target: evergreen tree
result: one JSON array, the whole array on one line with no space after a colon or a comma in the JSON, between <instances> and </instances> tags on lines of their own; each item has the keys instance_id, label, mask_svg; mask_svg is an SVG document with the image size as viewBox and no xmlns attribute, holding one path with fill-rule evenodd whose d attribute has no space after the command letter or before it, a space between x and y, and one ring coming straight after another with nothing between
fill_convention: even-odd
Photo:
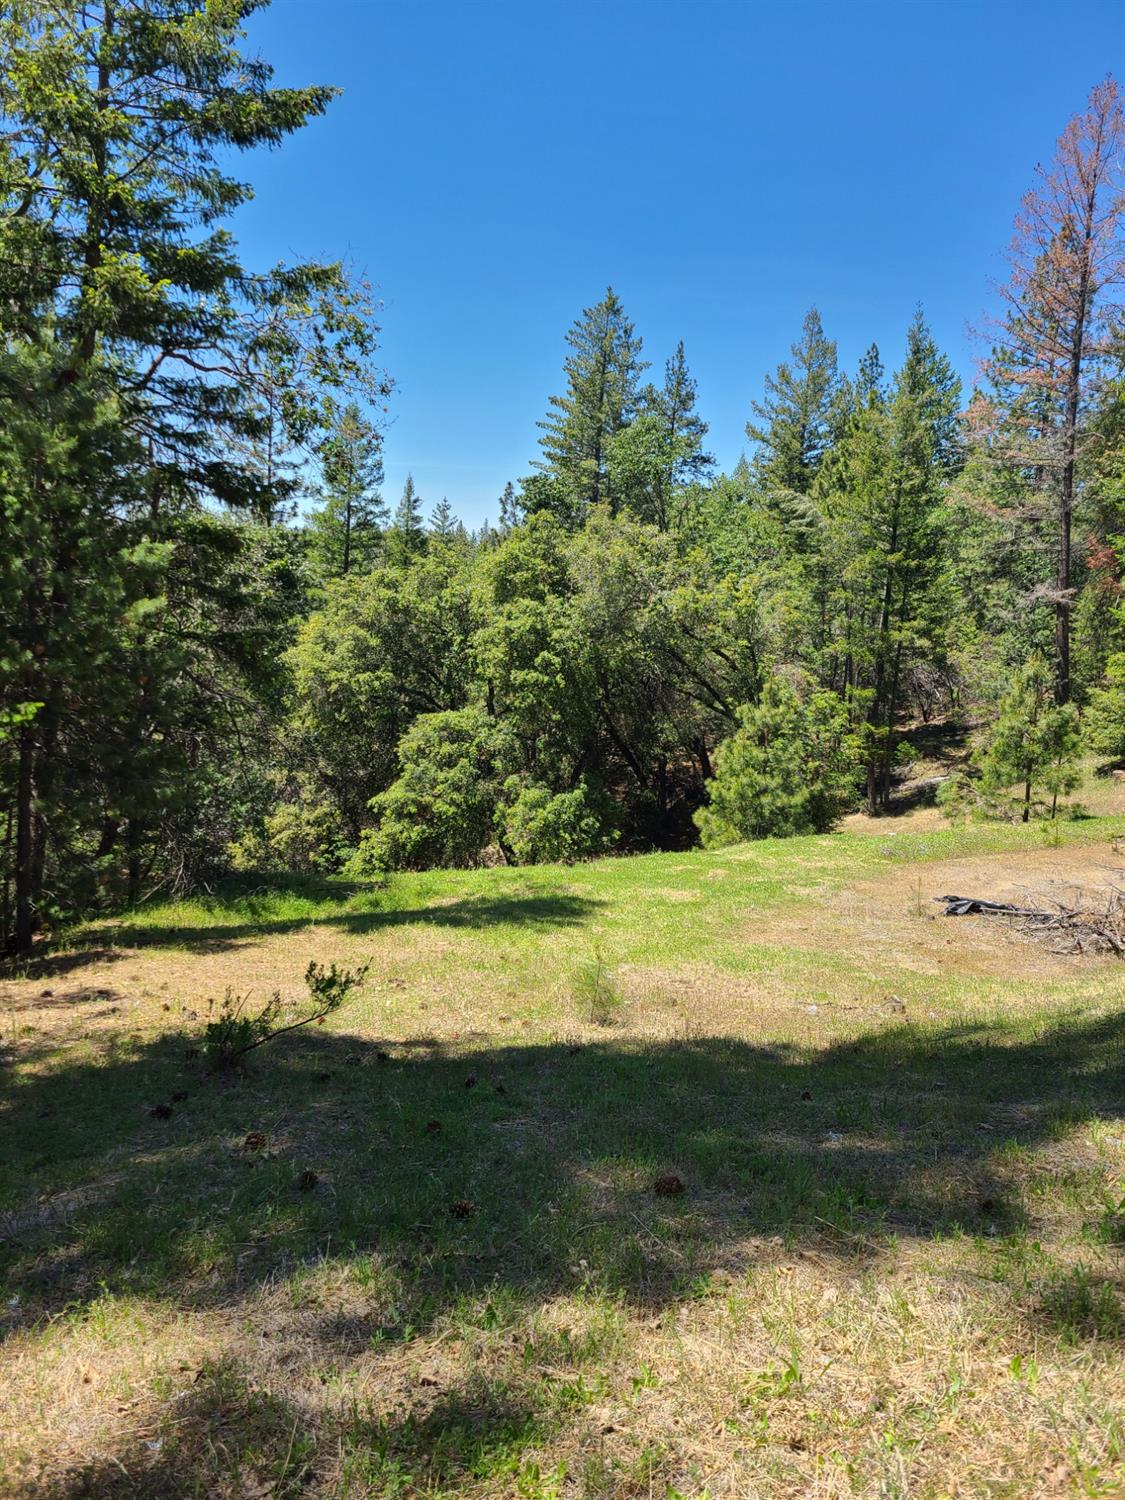
<instances>
[{"instance_id":1,"label":"evergreen tree","mask_svg":"<svg viewBox=\"0 0 1125 1500\"><path fill-rule=\"evenodd\" d=\"M1010 691L1001 702L998 717L977 757L984 789L997 793L1017 784L1022 785L1022 822L1029 822L1034 787L1040 783L1052 796L1051 817L1055 816L1058 796L1075 788L1079 781L1077 763L1080 747L1077 711L1070 705L1057 705L1050 668L1042 654L1033 654Z\"/></svg>"},{"instance_id":2,"label":"evergreen tree","mask_svg":"<svg viewBox=\"0 0 1125 1500\"><path fill-rule=\"evenodd\" d=\"M423 550L425 543L425 532L422 517L422 501L416 491L412 475L408 473L400 499L396 507L388 540L394 561L405 562Z\"/></svg>"},{"instance_id":3,"label":"evergreen tree","mask_svg":"<svg viewBox=\"0 0 1125 1500\"><path fill-rule=\"evenodd\" d=\"M846 708L832 693L814 693L808 703L802 703L790 682L776 675L767 680L758 703L739 710L739 728L717 749L715 775L708 785L708 804L694 815L705 847L717 847L747 839L826 831L832 827L854 793L858 745L850 730Z\"/></svg>"},{"instance_id":4,"label":"evergreen tree","mask_svg":"<svg viewBox=\"0 0 1125 1500\"><path fill-rule=\"evenodd\" d=\"M649 384L640 395L638 416L611 438L609 464L611 487L619 506L626 505L637 516L664 531L680 518L685 490L700 483L714 462L701 446L708 427L695 409L697 386L688 369L681 340L673 357L666 362L664 383L661 389Z\"/></svg>"},{"instance_id":5,"label":"evergreen tree","mask_svg":"<svg viewBox=\"0 0 1125 1500\"><path fill-rule=\"evenodd\" d=\"M507 481L499 501L499 531L505 535L519 523L523 515L523 508L512 482Z\"/></svg>"},{"instance_id":6,"label":"evergreen tree","mask_svg":"<svg viewBox=\"0 0 1125 1500\"><path fill-rule=\"evenodd\" d=\"M1072 532L1087 407L1118 339L1125 279L1125 108L1117 83L1110 76L1091 90L1086 110L1072 118L1059 138L1051 165L1038 167L1036 184L1024 197L1016 218L1010 256L1012 275L1002 291L1005 312L987 368L996 397L977 406L987 429L1004 428L1006 460L1024 468L1055 511L1056 527L1053 587L1047 596L1055 607L1055 685L1061 702L1071 693L1070 638L1073 601Z\"/></svg>"},{"instance_id":7,"label":"evergreen tree","mask_svg":"<svg viewBox=\"0 0 1125 1500\"><path fill-rule=\"evenodd\" d=\"M349 402L321 447L319 454L326 498L324 505L310 515L309 522L312 555L323 577L344 576L354 569L366 571L374 564L380 549L388 511L378 487L383 479L381 442L375 427L362 416L358 404Z\"/></svg>"},{"instance_id":8,"label":"evergreen tree","mask_svg":"<svg viewBox=\"0 0 1125 1500\"><path fill-rule=\"evenodd\" d=\"M14 767L5 769L15 834L12 948L27 949L53 861L85 829L102 859L124 844L131 869L139 868L142 842L160 836L151 812L158 800L146 779L169 761L139 753L119 759L114 808L64 815L66 754L95 744L95 716L111 739L129 723L153 726L152 746L168 742L162 712L117 704L107 679L101 631L90 627L80 603L100 581L108 605L116 589L111 558L143 545L147 564L134 572L152 592L149 616L161 610L162 571L178 567L193 508L207 498L259 515L273 499L270 482L237 446L265 435L261 385L285 375L279 399L293 441L305 440L340 384L384 388L367 363L375 342L368 301L337 266L303 264L252 274L219 222L250 196L250 187L223 169L232 152L279 142L328 105L331 88L273 88L269 65L241 54L241 23L254 7L249 0L200 7L196 0L58 0L53 5L8 5L0 13L0 108L5 124L0 200L0 321L6 361L0 388L0 429L11 431L19 413L38 414L47 425L27 452L57 442L58 481L43 487L43 468L10 449L0 554L15 627L5 648L4 709L43 704L20 728ZM146 698L207 677L176 666L186 642L171 612L164 630L146 632ZM95 715L83 680L103 685ZM96 411L97 453L82 429ZM191 711L205 720L214 707L197 696ZM139 600L118 620L138 619ZM167 670L152 670L163 645ZM26 547L29 526L42 540Z\"/></svg>"},{"instance_id":9,"label":"evergreen tree","mask_svg":"<svg viewBox=\"0 0 1125 1500\"><path fill-rule=\"evenodd\" d=\"M642 344L612 287L600 302L585 311L568 332L566 341L572 351L565 362L566 392L550 398L551 412L541 423L544 458L536 467L560 483L570 520L580 522L593 504L607 503L614 512L618 499L610 479L609 462L612 438L631 420L637 407L639 377L647 366L640 360Z\"/></svg>"},{"instance_id":10,"label":"evergreen tree","mask_svg":"<svg viewBox=\"0 0 1125 1500\"><path fill-rule=\"evenodd\" d=\"M766 377L766 397L751 406L755 418L746 424L746 434L757 446L755 464L764 492L808 495L832 436L832 417L837 388L836 344L825 337L819 312L813 307L804 319L801 338L791 346L791 362L782 362L774 373Z\"/></svg>"},{"instance_id":11,"label":"evergreen tree","mask_svg":"<svg viewBox=\"0 0 1125 1500\"><path fill-rule=\"evenodd\" d=\"M869 809L874 812L888 804L897 723L911 657L925 641L926 597L936 587L942 564L937 517L945 481L960 459L955 427L961 387L947 359L939 352L919 312L908 330L906 360L886 393L877 351L868 350L853 388L853 414L816 487L829 522L827 565L836 582L829 605L839 622L831 650L836 686L850 697L865 725Z\"/></svg>"},{"instance_id":12,"label":"evergreen tree","mask_svg":"<svg viewBox=\"0 0 1125 1500\"><path fill-rule=\"evenodd\" d=\"M443 496L442 500L436 505L431 512L429 520L429 530L431 535L440 540L448 540L456 535L460 524L455 517L451 506L447 498Z\"/></svg>"}]
</instances>

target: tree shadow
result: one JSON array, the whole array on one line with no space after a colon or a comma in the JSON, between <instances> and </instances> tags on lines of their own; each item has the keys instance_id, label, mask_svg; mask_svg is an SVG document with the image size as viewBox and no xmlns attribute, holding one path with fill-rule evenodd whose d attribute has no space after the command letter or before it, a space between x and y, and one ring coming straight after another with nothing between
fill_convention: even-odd
<instances>
[{"instance_id":1,"label":"tree shadow","mask_svg":"<svg viewBox=\"0 0 1125 1500\"><path fill-rule=\"evenodd\" d=\"M91 942L126 949L169 947L200 954L227 951L267 936L325 927L352 934L365 934L412 924L478 930L506 925L541 927L571 927L584 922L604 904L599 899L561 893L497 895L468 897L446 904L403 909L386 908L360 912L338 911L322 915L276 918L268 917L269 904L263 901L261 914L255 914L252 900L243 901L245 919L198 927L141 923L125 921L88 931ZM35 972L44 975L53 972L45 958Z\"/></svg>"},{"instance_id":2,"label":"tree shadow","mask_svg":"<svg viewBox=\"0 0 1125 1500\"><path fill-rule=\"evenodd\" d=\"M498 1277L540 1295L590 1280L635 1302L662 1303L694 1276L744 1254L747 1237L815 1238L841 1254L878 1253L881 1235L1000 1234L1023 1223L998 1147L1031 1147L1079 1120L1111 1115L1121 1106L1124 1017L1062 1023L1033 1042L965 1029L919 1032L905 1022L817 1052L758 1047L724 1038L651 1044L611 1038L589 1044L428 1047L320 1033L277 1043L242 1078L208 1078L182 1036L112 1049L100 1058L0 1074L11 1147L4 1156L0 1262L20 1298L21 1314L7 1328L114 1289L183 1299L194 1306L242 1295L256 1281L317 1255L326 1244L385 1255L409 1272L433 1312L455 1289ZM660 1176L678 1177L684 1188L663 1199L652 1187ZM315 1187L301 1191L303 1172L316 1173Z\"/></svg>"},{"instance_id":3,"label":"tree shadow","mask_svg":"<svg viewBox=\"0 0 1125 1500\"><path fill-rule=\"evenodd\" d=\"M1056 1156L1072 1127L1119 1114L1124 1084L1125 1014L1103 1018L1063 1017L1030 1039L1000 1025L921 1030L903 1021L820 1050L757 1046L721 1037L652 1042L612 1033L590 1043L423 1046L344 1034L307 1033L265 1048L244 1077L206 1077L182 1034L67 1061L0 1070L0 1101L10 1146L0 1164L0 1336L56 1318L84 1319L105 1298L142 1296L169 1310L248 1314L271 1289L331 1268L361 1289L355 1298L313 1299L299 1330L303 1359L331 1364L409 1344L483 1301L522 1338L532 1309L560 1296L589 1293L652 1314L720 1279L807 1249L852 1270L878 1266L897 1241L968 1236L984 1253L1015 1256L1038 1233L1035 1200L1022 1190L1019 1159L1049 1141ZM251 1473L288 1464L299 1489L307 1412L251 1390L234 1391L232 1372L208 1374L177 1403L169 1449L144 1448L60 1481L59 1495L204 1493L217 1445ZM464 1452L480 1427L519 1433L539 1416L508 1391L464 1396L481 1420L435 1406L431 1421L414 1400L398 1428L352 1434L374 1494L401 1469L456 1487L458 1457L441 1449L440 1433L460 1425ZM1010 1288L1023 1316L1064 1337L1121 1338L1121 1287L1072 1275L1047 1258Z\"/></svg>"},{"instance_id":4,"label":"tree shadow","mask_svg":"<svg viewBox=\"0 0 1125 1500\"><path fill-rule=\"evenodd\" d=\"M42 1500L115 1500L144 1495L145 1500L177 1500L184 1495L287 1496L306 1493L315 1479L316 1415L277 1390L264 1390L237 1359L226 1358L204 1366L158 1437L139 1437L122 1453L92 1461L36 1489ZM423 1388L419 1404L378 1420L353 1410L338 1438L345 1453L336 1493L382 1495L451 1494L475 1478L518 1472L523 1454L548 1436L554 1423L532 1392L477 1374L445 1390Z\"/></svg>"}]
</instances>

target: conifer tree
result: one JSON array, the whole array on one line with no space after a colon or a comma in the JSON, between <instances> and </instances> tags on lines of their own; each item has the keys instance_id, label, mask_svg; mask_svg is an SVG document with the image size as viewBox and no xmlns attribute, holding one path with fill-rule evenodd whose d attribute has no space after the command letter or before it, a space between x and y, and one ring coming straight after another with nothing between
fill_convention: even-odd
<instances>
[{"instance_id":1,"label":"conifer tree","mask_svg":"<svg viewBox=\"0 0 1125 1500\"><path fill-rule=\"evenodd\" d=\"M1090 92L1086 111L1072 118L1057 143L1053 163L1037 169L1036 185L1026 195L1015 220L1009 281L1002 290L1004 313L987 367L994 394L973 404L978 426L994 454L1032 474L1057 517L1052 598L1055 617L1055 682L1060 702L1071 693L1072 532L1080 453L1091 392L1117 345L1125 288L1125 109L1117 83L1109 76Z\"/></svg>"},{"instance_id":2,"label":"conifer tree","mask_svg":"<svg viewBox=\"0 0 1125 1500\"><path fill-rule=\"evenodd\" d=\"M506 483L499 502L499 528L501 533L505 535L515 527L522 519L523 509L513 484L509 479Z\"/></svg>"},{"instance_id":3,"label":"conifer tree","mask_svg":"<svg viewBox=\"0 0 1125 1500\"><path fill-rule=\"evenodd\" d=\"M614 512L618 501L610 479L609 461L612 438L631 420L637 407L639 378L646 366L641 357L642 343L611 286L601 301L584 311L568 333L566 341L572 351L565 361L566 392L550 398L551 413L539 424L544 458L535 466L560 484L571 522L580 522L591 506L606 502Z\"/></svg>"},{"instance_id":4,"label":"conifer tree","mask_svg":"<svg viewBox=\"0 0 1125 1500\"><path fill-rule=\"evenodd\" d=\"M1051 816L1055 817L1058 795L1074 789L1078 782L1077 760L1080 746L1077 712L1071 705L1059 705L1055 699L1050 668L1042 653L1033 653L1010 692L1001 701L998 716L978 757L985 790L996 792L1017 784L1022 787L1022 822L1029 822L1034 787L1040 783L1052 795Z\"/></svg>"},{"instance_id":5,"label":"conifer tree","mask_svg":"<svg viewBox=\"0 0 1125 1500\"><path fill-rule=\"evenodd\" d=\"M448 540L456 535L459 524L447 497L443 496L441 501L432 510L429 519L429 530L431 535L440 540Z\"/></svg>"},{"instance_id":6,"label":"conifer tree","mask_svg":"<svg viewBox=\"0 0 1125 1500\"><path fill-rule=\"evenodd\" d=\"M388 512L379 490L383 477L380 437L373 425L362 416L358 404L348 403L319 451L326 502L311 515L309 524L313 556L325 577L344 576L354 569L366 571L374 564L380 548Z\"/></svg>"},{"instance_id":7,"label":"conifer tree","mask_svg":"<svg viewBox=\"0 0 1125 1500\"><path fill-rule=\"evenodd\" d=\"M752 404L753 419L746 424L746 434L757 446L756 465L764 491L808 495L832 435L831 424L837 381L836 344L825 336L819 312L813 307L804 318L801 338L791 346L791 361L782 362L767 379L764 400Z\"/></svg>"},{"instance_id":8,"label":"conifer tree","mask_svg":"<svg viewBox=\"0 0 1125 1500\"><path fill-rule=\"evenodd\" d=\"M422 501L416 490L412 476L408 472L404 485L403 491L395 510L388 538L388 545L393 561L405 562L422 551L425 545L425 531L423 522Z\"/></svg>"},{"instance_id":9,"label":"conifer tree","mask_svg":"<svg viewBox=\"0 0 1125 1500\"><path fill-rule=\"evenodd\" d=\"M682 340L673 357L666 362L663 387L647 386L640 395L638 416L611 439L610 474L618 504L625 504L642 519L664 531L671 527L681 508L685 489L702 481L714 462L702 447L708 427L696 409L697 386L688 369Z\"/></svg>"},{"instance_id":10,"label":"conifer tree","mask_svg":"<svg viewBox=\"0 0 1125 1500\"><path fill-rule=\"evenodd\" d=\"M840 688L849 694L866 723L868 799L872 813L888 804L895 735L910 654L924 641L925 599L942 565L935 517L942 497L942 484L959 462L956 422L961 387L946 357L937 349L919 310L908 329L906 360L885 393L877 351L868 350L853 389L854 411L817 488L829 522L829 567L836 577L835 605L843 625L835 649L841 668Z\"/></svg>"},{"instance_id":11,"label":"conifer tree","mask_svg":"<svg viewBox=\"0 0 1125 1500\"><path fill-rule=\"evenodd\" d=\"M17 666L2 679L4 711L43 704L20 728L10 789L16 837L12 947L26 950L43 904L45 882L66 832L61 757L94 742L81 680L99 680L107 691L97 714L111 739L137 718L120 717L108 684L100 632L89 628L84 602L98 586L111 602L117 585L96 560L147 545L143 578L158 612L164 571L179 569L190 537L225 549L230 542L194 509L208 498L249 513L262 512L271 484L237 446L265 435L261 383L284 377L277 393L291 439L304 442L341 384L383 391L369 364L375 333L369 301L338 266L300 263L255 275L220 222L249 197L251 189L225 168L233 152L279 142L325 108L334 90L273 87L269 65L242 52L242 21L257 7L249 0L201 6L194 0L59 0L49 5L8 4L0 12L0 111L5 121L0 197L0 323L6 358L0 389L0 428L10 432L19 412L47 423L39 442L22 433L28 455L57 442L59 485L46 490L17 450L9 449L0 592L13 598L3 658ZM152 828L153 791L142 780L167 760L126 756L101 845L127 844L131 865ZM156 702L184 682L220 681L222 673L183 673L175 622L148 635L145 696ZM101 437L96 455L80 429L93 410ZM143 720L166 745L168 722L145 712ZM120 471L110 483L101 467L111 452ZM33 548L21 544L29 526L42 540ZM195 703L196 725L210 711Z\"/></svg>"}]
</instances>

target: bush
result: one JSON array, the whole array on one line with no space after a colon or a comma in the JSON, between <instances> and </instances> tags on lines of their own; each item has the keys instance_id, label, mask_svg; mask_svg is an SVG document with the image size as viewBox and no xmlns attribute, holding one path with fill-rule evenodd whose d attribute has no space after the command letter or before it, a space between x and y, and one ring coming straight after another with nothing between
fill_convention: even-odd
<instances>
[{"instance_id":1,"label":"bush","mask_svg":"<svg viewBox=\"0 0 1125 1500\"><path fill-rule=\"evenodd\" d=\"M349 864L350 873L363 876L380 871L475 865L493 836L494 814L511 751L508 737L497 721L476 707L421 715L399 742L401 773L395 783L369 803L375 825L363 833L358 851Z\"/></svg>"},{"instance_id":2,"label":"bush","mask_svg":"<svg viewBox=\"0 0 1125 1500\"><path fill-rule=\"evenodd\" d=\"M596 856L611 847L618 835L614 805L610 798L584 781L571 791L555 794L542 785L523 785L514 776L505 784L506 805L497 813L497 822L505 844L519 864L552 862L571 863Z\"/></svg>"},{"instance_id":3,"label":"bush","mask_svg":"<svg viewBox=\"0 0 1125 1500\"><path fill-rule=\"evenodd\" d=\"M705 847L717 847L747 839L828 831L854 796L859 762L859 744L850 729L846 709L836 694L814 692L804 704L789 681L776 676L767 681L758 703L739 710L740 726L716 751L714 776L708 786L709 804L694 815Z\"/></svg>"}]
</instances>

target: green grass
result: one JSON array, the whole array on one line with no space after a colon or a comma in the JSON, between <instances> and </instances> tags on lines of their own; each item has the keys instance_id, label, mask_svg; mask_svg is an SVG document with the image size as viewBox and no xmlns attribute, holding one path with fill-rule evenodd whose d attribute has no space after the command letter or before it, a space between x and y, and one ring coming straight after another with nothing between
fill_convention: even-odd
<instances>
[{"instance_id":1,"label":"green grass","mask_svg":"<svg viewBox=\"0 0 1125 1500\"><path fill-rule=\"evenodd\" d=\"M1041 829L973 827L920 834L846 835L555 868L400 875L379 888L246 886L89 928L13 983L0 1091L0 1334L13 1358L0 1371L0 1401L11 1409L0 1492L75 1495L551 1496L781 1494L1029 1494L1053 1472L1063 1493L1108 1494L1122 1479L1122 1288L1120 1276L1125 1020L1119 971L1105 963L1030 986L1019 972L927 974L853 951L750 941L756 919L814 909L836 890L902 869L904 901L935 860L1042 850ZM325 1026L269 1045L242 1075L209 1078L196 1051L204 1017L197 973L234 985L372 951L373 983ZM574 978L597 952L618 976L659 974L590 1026L573 998ZM1121 819L1060 824L1064 845L1125 833ZM712 995L708 974L752 984L761 1004ZM705 977L697 1007L674 982L695 965ZM888 977L907 1013L880 1007ZM662 1198L652 1185L671 1174L685 1190Z\"/></svg>"}]
</instances>

